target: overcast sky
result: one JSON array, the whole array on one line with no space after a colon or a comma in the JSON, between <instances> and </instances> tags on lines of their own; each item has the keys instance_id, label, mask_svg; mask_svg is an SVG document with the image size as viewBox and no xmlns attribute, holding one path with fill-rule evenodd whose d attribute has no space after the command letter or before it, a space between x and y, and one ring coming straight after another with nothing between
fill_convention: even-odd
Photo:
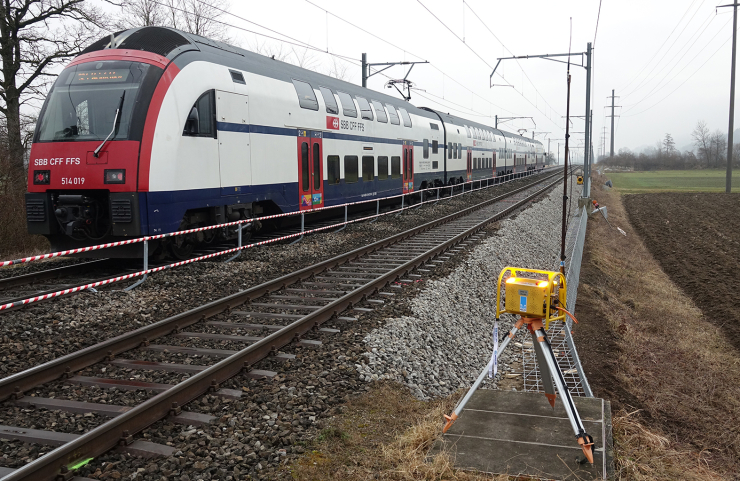
<instances>
[{"instance_id":1,"label":"overcast sky","mask_svg":"<svg viewBox=\"0 0 740 481\"><path fill-rule=\"evenodd\" d=\"M600 150L603 127L607 126L607 154L609 139L608 97L615 88L617 110L615 150L626 147L637 151L654 145L670 132L679 148L691 147L691 133L698 120L705 120L710 128L726 131L728 123L732 22L731 8L714 9L720 3L703 0L648 1L602 0L600 16L598 0L566 1L402 0L311 0L312 4L305 0L232 0L231 14L221 18L237 27L287 39L245 21L250 21L333 54L354 59L354 63L338 60L347 67L348 80L360 84L359 58L364 51L370 63L406 60L427 60L431 64L415 66L409 77L419 90L412 93L413 104L433 107L493 125L495 116L532 116L534 121L518 120L499 125L512 131L545 132L538 139L552 138L551 150L555 152L557 139L563 139L566 108L566 65L541 59L503 60L493 81L497 86L489 89L489 76L499 57L568 52L572 17L572 52L585 52L587 42L595 42L592 105L594 113L594 150ZM585 115L585 69L572 65L571 115ZM279 42L233 28L230 33L242 47L254 47L258 41L279 49ZM328 71L334 57L314 51L311 55L315 70ZM369 88L393 94L384 86L389 78L380 73L369 80ZM404 67L394 67L383 73L397 79L405 75ZM584 132L583 120L574 118L573 132ZM583 139L583 134L574 133L573 139ZM283 44L285 52L294 46Z\"/></svg>"}]
</instances>

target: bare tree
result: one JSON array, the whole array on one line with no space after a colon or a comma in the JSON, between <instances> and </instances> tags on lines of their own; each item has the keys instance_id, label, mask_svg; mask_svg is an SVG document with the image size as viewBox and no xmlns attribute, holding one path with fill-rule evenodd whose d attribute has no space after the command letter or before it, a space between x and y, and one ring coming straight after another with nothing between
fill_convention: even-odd
<instances>
[{"instance_id":1,"label":"bare tree","mask_svg":"<svg viewBox=\"0 0 740 481\"><path fill-rule=\"evenodd\" d=\"M666 133L665 137L663 141L663 152L667 155L669 155L675 152L675 142L672 137L670 133Z\"/></svg>"},{"instance_id":2,"label":"bare tree","mask_svg":"<svg viewBox=\"0 0 740 481\"><path fill-rule=\"evenodd\" d=\"M720 130L716 130L711 136L712 154L712 162L714 167L719 167L726 161L725 153L727 150L727 141L724 133Z\"/></svg>"},{"instance_id":3,"label":"bare tree","mask_svg":"<svg viewBox=\"0 0 740 481\"><path fill-rule=\"evenodd\" d=\"M288 62L292 52L284 48L284 44L280 43L277 45L271 44L266 41L262 41L256 40L254 44L249 45L250 50L261 55L272 58L279 61Z\"/></svg>"},{"instance_id":4,"label":"bare tree","mask_svg":"<svg viewBox=\"0 0 740 481\"><path fill-rule=\"evenodd\" d=\"M5 120L7 132L5 139L9 161L9 167L12 171L0 172L5 178L4 186L8 188L8 178L19 179L23 177L25 155L23 120L21 108L23 104L42 98L55 75L50 72L51 68L68 58L76 55L94 39L100 36L100 30L107 27L102 12L83 0L3 0L0 4L0 59L2 63L0 85L0 112Z\"/></svg>"},{"instance_id":5,"label":"bare tree","mask_svg":"<svg viewBox=\"0 0 740 481\"><path fill-rule=\"evenodd\" d=\"M332 63L330 64L326 74L340 80L349 81L351 77L349 73L349 68L347 64L343 61L339 60L335 57L332 57Z\"/></svg>"},{"instance_id":6,"label":"bare tree","mask_svg":"<svg viewBox=\"0 0 740 481\"><path fill-rule=\"evenodd\" d=\"M319 63L317 59L313 53L307 48L299 48L291 47L291 50L295 59L294 64L301 68L316 71Z\"/></svg>"},{"instance_id":7,"label":"bare tree","mask_svg":"<svg viewBox=\"0 0 740 481\"><path fill-rule=\"evenodd\" d=\"M228 34L226 26L220 20L228 11L230 4L227 0L122 0L117 4L122 10L122 15L117 25L123 28L128 28L144 26L165 26L175 28L190 33L225 42L232 42L233 40Z\"/></svg>"},{"instance_id":8,"label":"bare tree","mask_svg":"<svg viewBox=\"0 0 740 481\"><path fill-rule=\"evenodd\" d=\"M116 23L116 27L121 30L132 28L148 26L161 26L166 24L167 18L160 2L156 0L129 0L119 5L122 11Z\"/></svg>"},{"instance_id":9,"label":"bare tree","mask_svg":"<svg viewBox=\"0 0 740 481\"><path fill-rule=\"evenodd\" d=\"M696 127L692 133L692 137L697 148L698 158L707 165L709 165L711 153L711 138L709 130L705 122L703 121L698 121Z\"/></svg>"}]
</instances>

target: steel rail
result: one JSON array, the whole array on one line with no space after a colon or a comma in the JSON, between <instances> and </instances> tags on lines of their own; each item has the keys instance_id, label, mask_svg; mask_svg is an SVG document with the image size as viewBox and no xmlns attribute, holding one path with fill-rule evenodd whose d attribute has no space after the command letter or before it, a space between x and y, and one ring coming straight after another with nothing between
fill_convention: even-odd
<instances>
[{"instance_id":1,"label":"steel rail","mask_svg":"<svg viewBox=\"0 0 740 481\"><path fill-rule=\"evenodd\" d=\"M79 461L103 454L131 435L137 433L170 414L174 403L181 406L202 395L260 360L361 301L420 265L480 230L488 224L499 220L558 184L557 180L530 195L386 273L348 293L331 303L309 314L152 398L28 464L5 477L1 481L34 481L63 479L68 467ZM165 335L275 290L282 288L320 272L461 217L548 180L557 173L536 182L442 218L279 278L207 304L132 332L0 380L0 400L12 395L11 389L18 393L100 361L115 354L138 346L157 336Z\"/></svg>"},{"instance_id":2,"label":"steel rail","mask_svg":"<svg viewBox=\"0 0 740 481\"><path fill-rule=\"evenodd\" d=\"M17 276L0 279L0 291L14 287L26 285L45 280L57 278L69 274L73 274L87 269L91 267L95 264L103 265L107 262L110 262L110 259L100 259L91 261L79 263L67 266L56 267L52 269L25 274Z\"/></svg>"}]
</instances>

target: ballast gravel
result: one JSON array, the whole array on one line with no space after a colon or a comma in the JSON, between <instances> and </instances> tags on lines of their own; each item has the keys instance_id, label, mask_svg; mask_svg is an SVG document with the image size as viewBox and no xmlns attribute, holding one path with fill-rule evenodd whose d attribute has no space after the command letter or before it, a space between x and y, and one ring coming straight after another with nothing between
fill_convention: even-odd
<instances>
[{"instance_id":1,"label":"ballast gravel","mask_svg":"<svg viewBox=\"0 0 740 481\"><path fill-rule=\"evenodd\" d=\"M411 315L390 319L381 327L372 331L364 340L368 350L363 361L355 366L364 381L386 379L397 381L409 387L417 398L425 400L437 396L443 396L462 388L468 388L492 356L496 287L499 274L507 266L538 269L555 269L558 264L561 238L562 193L556 189L546 197L514 218L503 219L497 232L477 245L458 268L445 278L427 282L424 290L410 303ZM521 361L521 355L511 347L501 354L497 382L504 373L513 371L512 364ZM498 324L501 334L509 331L513 324L514 316L504 315ZM516 334L520 340L527 332L522 330ZM572 195L570 202L577 203L578 195Z\"/></svg>"},{"instance_id":2,"label":"ballast gravel","mask_svg":"<svg viewBox=\"0 0 740 481\"><path fill-rule=\"evenodd\" d=\"M288 363L269 357L252 367L277 372L275 378L259 380L237 375L221 387L242 390L242 400L231 400L210 394L184 406L184 410L216 415L214 423L199 427L179 425L163 419L136 437L175 447L174 455L150 461L115 452L102 455L76 473L89 478L152 481L175 481L265 479L291 479L285 466L304 453L323 427L323 421L341 412L344 401L369 389L369 382L382 377L402 381L421 399L448 394L460 387L466 387L490 356L492 279L486 279L497 263L542 267L540 260L552 267L558 253L545 238L551 236L558 243L561 194L557 191L518 214L516 218L485 229L490 235L471 250L460 251L420 280L401 289L354 322L334 320L324 325L342 331L334 334L313 333L324 344L317 349L287 345L282 351L298 356ZM347 250L443 215L426 207L417 211L424 219L399 219L350 227L330 242L330 235L312 236L289 249L285 246L252 253L239 263L206 265L188 271L170 270L133 296L138 302L120 304L133 315L118 316L115 310L110 313L118 322L118 333L134 320L134 326L158 320L172 312L228 293ZM5 406L0 422L52 430L62 424L66 432L83 433L103 421L97 417ZM128 392L67 387L60 381L26 394L132 406L153 394L144 391ZM20 467L50 449L0 439L0 466ZM151 371L131 371L101 364L76 374L167 382L179 376ZM61 324L80 322L69 331L80 332L95 325L101 335L115 331L114 326L85 319L86 310L77 306ZM92 296L84 306L99 314L111 310L110 304L89 302L99 296ZM177 363L210 364L211 359L178 356ZM55 320L55 309L48 309L43 325ZM386 355L391 345L401 354L401 359ZM158 361L163 354L152 351L145 358ZM26 329L25 334L32 338L44 332ZM396 344L370 344L384 337ZM516 358L514 353L501 364L503 369ZM33 315L22 320L31 326ZM249 271L258 266L262 269L258 274ZM142 358L140 350L130 358ZM177 284L186 276L189 282ZM171 357L160 360L174 362Z\"/></svg>"}]
</instances>

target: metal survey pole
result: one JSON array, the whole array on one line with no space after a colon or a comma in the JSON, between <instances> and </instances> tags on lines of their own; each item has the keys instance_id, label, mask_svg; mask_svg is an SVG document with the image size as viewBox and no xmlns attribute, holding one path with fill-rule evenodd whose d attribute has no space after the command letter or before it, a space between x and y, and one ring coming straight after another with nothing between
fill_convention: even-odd
<instances>
[{"instance_id":1,"label":"metal survey pole","mask_svg":"<svg viewBox=\"0 0 740 481\"><path fill-rule=\"evenodd\" d=\"M590 104L591 84L591 67L592 45L589 41L587 45L586 56L586 100L585 137L584 162L584 168L586 175L584 175L584 181L582 197L590 198L591 179L591 158L588 146L590 145L590 130L591 108Z\"/></svg>"}]
</instances>

